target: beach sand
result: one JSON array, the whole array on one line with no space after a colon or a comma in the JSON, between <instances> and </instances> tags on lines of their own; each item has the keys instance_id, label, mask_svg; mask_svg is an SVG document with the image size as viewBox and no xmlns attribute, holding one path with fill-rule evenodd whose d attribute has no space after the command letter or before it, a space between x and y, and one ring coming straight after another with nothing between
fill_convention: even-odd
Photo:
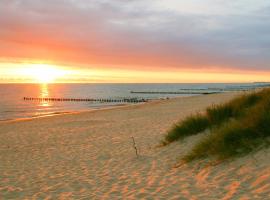
<instances>
[{"instance_id":1,"label":"beach sand","mask_svg":"<svg viewBox=\"0 0 270 200\"><path fill-rule=\"evenodd\" d=\"M173 143L165 147L156 147L174 123L193 113L200 112L212 104L225 102L235 97L237 93L216 94L181 98L151 102L144 104L73 114L69 114L35 119L0 123L0 199L151 199L219 199L223 200L234 199L270 199L270 153L269 149L262 150L241 158L212 165L206 160L195 161L175 168L181 158L204 134L189 137L182 141ZM139 157L136 156L131 137L134 137L139 151Z\"/></svg>"}]
</instances>

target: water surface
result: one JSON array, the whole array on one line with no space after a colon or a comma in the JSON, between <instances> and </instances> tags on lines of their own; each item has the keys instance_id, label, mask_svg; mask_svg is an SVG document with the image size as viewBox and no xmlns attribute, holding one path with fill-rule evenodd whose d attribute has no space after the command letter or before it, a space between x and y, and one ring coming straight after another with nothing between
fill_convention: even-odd
<instances>
[{"instance_id":1,"label":"water surface","mask_svg":"<svg viewBox=\"0 0 270 200\"><path fill-rule=\"evenodd\" d=\"M65 112L70 112L94 109L117 105L120 103L109 103L87 102L54 102L24 101L22 97L35 97L44 98L48 97L57 98L105 98L112 99L135 98L155 99L180 96L186 96L189 94L134 94L130 91L149 91L172 92L201 90L208 91L223 89L236 89L255 86L252 84L224 84L218 83L220 84L0 84L0 120L16 119L21 118L37 117L46 115L50 115Z\"/></svg>"}]
</instances>

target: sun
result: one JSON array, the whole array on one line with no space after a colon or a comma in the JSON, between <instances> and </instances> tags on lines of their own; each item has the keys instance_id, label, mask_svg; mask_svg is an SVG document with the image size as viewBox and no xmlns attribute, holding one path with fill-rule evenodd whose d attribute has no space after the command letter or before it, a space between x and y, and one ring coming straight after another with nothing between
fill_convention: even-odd
<instances>
[{"instance_id":1,"label":"sun","mask_svg":"<svg viewBox=\"0 0 270 200\"><path fill-rule=\"evenodd\" d=\"M59 68L53 65L45 64L32 64L25 68L24 70L24 74L28 76L28 77L32 79L36 82L41 83L51 83L55 82L57 78L63 77L66 73L63 69L59 69Z\"/></svg>"}]
</instances>

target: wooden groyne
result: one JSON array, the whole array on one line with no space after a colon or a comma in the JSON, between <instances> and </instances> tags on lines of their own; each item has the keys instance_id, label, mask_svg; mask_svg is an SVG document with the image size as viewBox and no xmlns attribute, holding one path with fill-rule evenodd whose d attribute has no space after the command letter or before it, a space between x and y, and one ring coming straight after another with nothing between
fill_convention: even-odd
<instances>
[{"instance_id":1,"label":"wooden groyne","mask_svg":"<svg viewBox=\"0 0 270 200\"><path fill-rule=\"evenodd\" d=\"M209 94L222 93L219 91L210 92L194 91L178 91L174 92L166 91L132 91L129 93L140 94L200 94L204 95Z\"/></svg>"},{"instance_id":2,"label":"wooden groyne","mask_svg":"<svg viewBox=\"0 0 270 200\"><path fill-rule=\"evenodd\" d=\"M24 97L23 100L26 101L59 101L59 102L63 101L72 102L93 102L108 103L106 102L115 103L139 103L146 102L149 100L145 99L129 98L119 99L103 99L83 98L42 98L28 97Z\"/></svg>"}]
</instances>

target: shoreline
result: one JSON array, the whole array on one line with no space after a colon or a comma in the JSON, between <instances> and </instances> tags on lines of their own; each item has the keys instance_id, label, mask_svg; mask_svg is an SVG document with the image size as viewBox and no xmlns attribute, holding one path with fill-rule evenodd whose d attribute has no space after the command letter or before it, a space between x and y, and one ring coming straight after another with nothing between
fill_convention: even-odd
<instances>
[{"instance_id":1,"label":"shoreline","mask_svg":"<svg viewBox=\"0 0 270 200\"><path fill-rule=\"evenodd\" d=\"M187 98L197 96L202 96L206 94L201 94L203 95L182 96L176 97L172 97L168 99L154 99L147 101L149 102L144 102L132 104L122 104L110 105L103 107L87 109L75 111L63 111L47 114L42 115L38 116L26 117L10 119L6 119L0 120L0 126L1 124L2 123L9 122L26 121L38 119L43 118L48 118L56 116L69 115L85 113L89 113L99 111L115 109L119 108L137 106L144 105L148 105L148 104L161 102L168 101L174 99L183 98Z\"/></svg>"},{"instance_id":2,"label":"shoreline","mask_svg":"<svg viewBox=\"0 0 270 200\"><path fill-rule=\"evenodd\" d=\"M49 114L39 115L40 116L25 117L10 119L6 119L0 120L0 124L6 122L26 121L38 119L43 118L48 118L56 116L68 115L77 114L88 112L91 112L99 110L113 109L115 108L127 106L132 106L132 104L121 104L117 105L109 106L104 107L88 109L75 111L66 111L54 112Z\"/></svg>"}]
</instances>

